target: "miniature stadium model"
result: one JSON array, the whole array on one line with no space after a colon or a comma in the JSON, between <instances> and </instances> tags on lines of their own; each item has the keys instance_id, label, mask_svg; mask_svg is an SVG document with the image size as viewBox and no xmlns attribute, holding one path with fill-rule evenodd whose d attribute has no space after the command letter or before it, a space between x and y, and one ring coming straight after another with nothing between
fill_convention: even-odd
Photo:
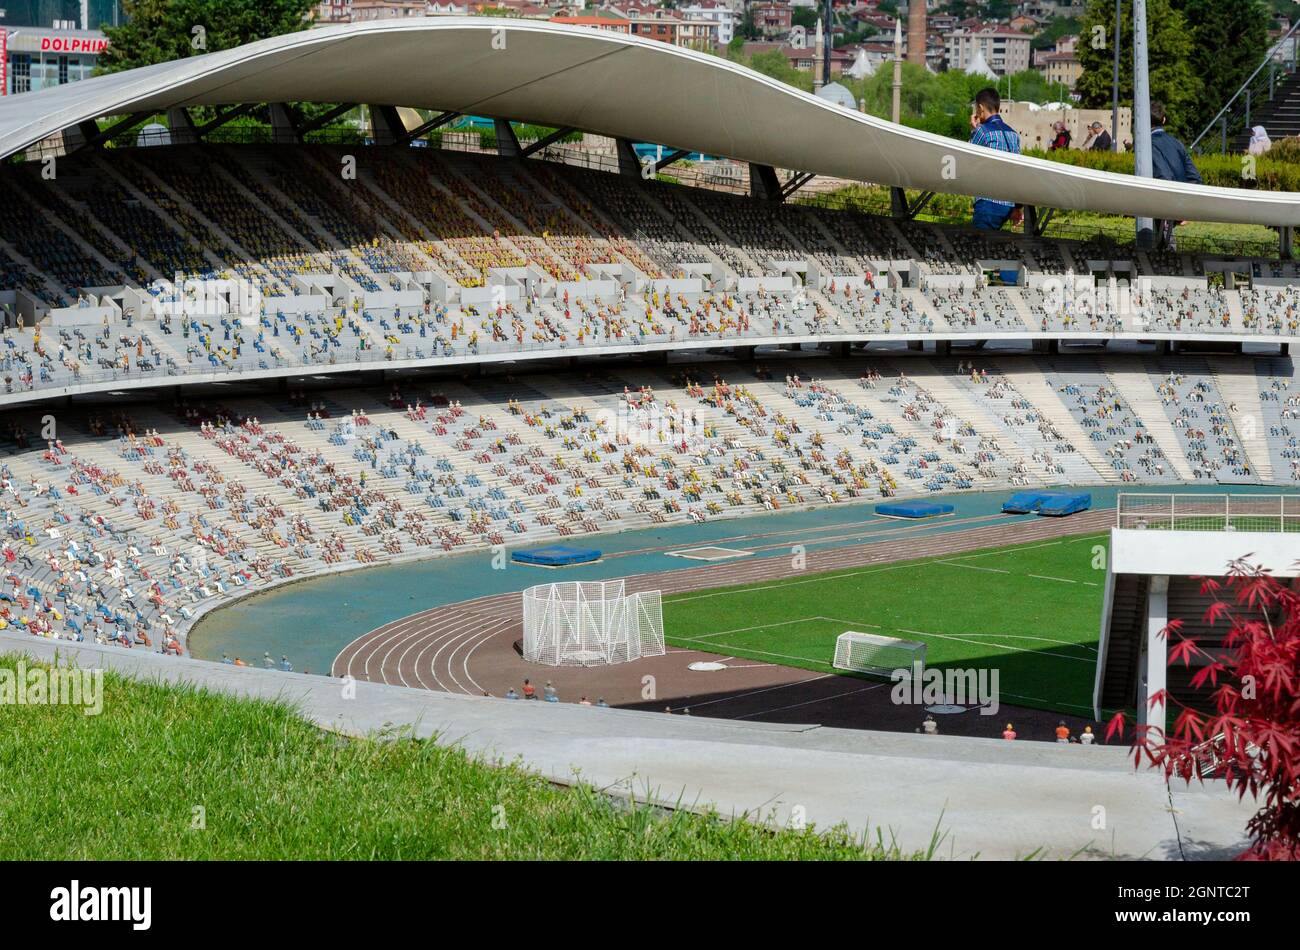
<instances>
[{"instance_id":1,"label":"miniature stadium model","mask_svg":"<svg viewBox=\"0 0 1300 950\"><path fill-rule=\"evenodd\" d=\"M1300 528L1300 272L1290 244L1300 205L1272 164L1249 189L1120 174L1117 155L1036 158L934 133L947 108L889 121L868 113L886 7L827 4L813 95L774 76L799 73L790 9L496 7L461 17L453 4L269 2L211 27L211 50L172 35L183 4L126 4L96 63L106 74L68 82L0 15L0 651L0 843L11 860L814 860L1219 859L1290 854L1289 825L1233 782L1247 772L1270 789L1287 770L1289 684L1237 699L1241 683L1291 684L1283 657L1300 618L1293 536ZM951 4L912 3L911 63L898 80L946 89L960 76L927 74L927 14L965 31L1029 46L1041 3L1005 24L962 24ZM998 231L925 218L937 196L1023 211ZM1246 249L1181 240L1181 221L1255 227L1273 241ZM1076 228L1104 215L1170 222L1151 247ZM1061 887L1079 914L1092 914L1096 892ZM1075 33L1114 4L1088 3ZM307 867L275 896L290 905ZM375 880L361 895L402 893ZM1058 209L1077 230L1049 228Z\"/></svg>"}]
</instances>

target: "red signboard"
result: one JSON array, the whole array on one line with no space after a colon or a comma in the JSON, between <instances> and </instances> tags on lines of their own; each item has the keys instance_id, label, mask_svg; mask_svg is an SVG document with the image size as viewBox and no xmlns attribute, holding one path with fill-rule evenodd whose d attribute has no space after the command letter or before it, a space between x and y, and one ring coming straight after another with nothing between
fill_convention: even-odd
<instances>
[{"instance_id":1,"label":"red signboard","mask_svg":"<svg viewBox=\"0 0 1300 950\"><path fill-rule=\"evenodd\" d=\"M0 96L7 95L7 87L8 83L7 70L8 66L7 61L7 55L8 31L4 28L0 28Z\"/></svg>"},{"instance_id":2,"label":"red signboard","mask_svg":"<svg viewBox=\"0 0 1300 950\"><path fill-rule=\"evenodd\" d=\"M104 38L87 38L48 36L41 38L40 43L41 52L78 53L97 54L103 51L108 45L108 40Z\"/></svg>"}]
</instances>

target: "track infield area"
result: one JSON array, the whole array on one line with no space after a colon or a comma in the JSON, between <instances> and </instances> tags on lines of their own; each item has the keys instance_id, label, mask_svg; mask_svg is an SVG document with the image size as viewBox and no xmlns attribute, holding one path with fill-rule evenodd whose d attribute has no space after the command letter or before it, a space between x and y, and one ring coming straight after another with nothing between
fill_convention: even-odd
<instances>
[{"instance_id":1,"label":"track infield area","mask_svg":"<svg viewBox=\"0 0 1300 950\"><path fill-rule=\"evenodd\" d=\"M850 630L926 643L926 667L997 668L1001 696L1005 702L1077 714L1091 705L1105 572L1105 535L1084 536L800 576L738 586L673 594L664 598L664 627L671 645L831 674L836 636Z\"/></svg>"}]
</instances>

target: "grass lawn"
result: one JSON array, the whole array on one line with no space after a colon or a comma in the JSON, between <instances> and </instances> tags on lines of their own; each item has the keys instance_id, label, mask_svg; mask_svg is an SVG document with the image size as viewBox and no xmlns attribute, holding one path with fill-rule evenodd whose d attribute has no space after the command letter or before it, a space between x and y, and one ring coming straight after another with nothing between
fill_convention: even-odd
<instances>
[{"instance_id":1,"label":"grass lawn","mask_svg":"<svg viewBox=\"0 0 1300 950\"><path fill-rule=\"evenodd\" d=\"M777 581L665 597L665 632L674 645L831 673L836 636L849 629L927 643L927 667L999 668L1001 698L1006 702L1078 714L1090 710L1106 563L1093 549L1105 545L1107 534L1089 535L943 557L842 570Z\"/></svg>"},{"instance_id":2,"label":"grass lawn","mask_svg":"<svg viewBox=\"0 0 1300 950\"><path fill-rule=\"evenodd\" d=\"M80 706L0 704L0 851L8 860L201 859L873 859L905 857L879 841L868 844L835 830L773 831L754 823L628 804L585 786L559 787L512 766L493 767L472 760L461 751L398 736L351 740L322 731L282 705L242 700L200 690L135 681L110 673L104 675L103 713L87 717ZM0 668L15 669L15 656L0 656Z\"/></svg>"}]
</instances>

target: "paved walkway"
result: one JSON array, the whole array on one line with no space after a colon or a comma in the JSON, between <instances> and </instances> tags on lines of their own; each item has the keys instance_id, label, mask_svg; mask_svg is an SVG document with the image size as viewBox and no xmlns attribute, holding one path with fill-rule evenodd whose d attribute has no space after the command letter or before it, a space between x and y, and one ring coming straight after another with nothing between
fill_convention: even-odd
<instances>
[{"instance_id":1,"label":"paved walkway","mask_svg":"<svg viewBox=\"0 0 1300 950\"><path fill-rule=\"evenodd\" d=\"M1172 812L1163 780L1151 773L1135 773L1124 750L1039 743L895 734L794 725L727 721L564 704L525 703L363 682L348 684L355 694L347 699L344 681L320 676L281 673L167 657L142 650L51 641L0 631L0 651L24 652L47 661L58 655L83 667L102 667L170 682L188 681L233 695L283 699L297 704L305 715L324 726L359 733L403 725L488 759L514 761L560 782L580 777L599 787L651 797L665 804L714 805L725 814L759 814L784 823L800 810L807 821L822 827L844 822L858 832L880 828L907 850L926 847L936 827L946 832L942 857L1011 859L1033 854L1065 859L1086 850L1103 857L1171 859L1188 858L1227 858L1245 846L1240 832L1253 808L1217 788L1175 787Z\"/></svg>"}]
</instances>

